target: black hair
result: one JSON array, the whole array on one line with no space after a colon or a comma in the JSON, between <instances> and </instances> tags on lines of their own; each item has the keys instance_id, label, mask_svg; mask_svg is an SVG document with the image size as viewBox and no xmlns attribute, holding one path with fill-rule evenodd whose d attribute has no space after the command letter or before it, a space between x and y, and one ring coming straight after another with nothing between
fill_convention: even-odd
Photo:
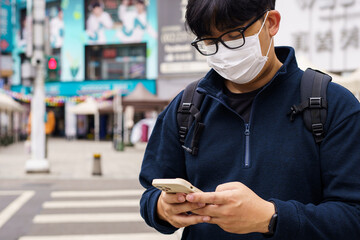
<instances>
[{"instance_id":1,"label":"black hair","mask_svg":"<svg viewBox=\"0 0 360 240\"><path fill-rule=\"evenodd\" d=\"M94 2L92 5L92 9L97 8L95 7L100 7L101 6L99 2Z\"/></svg>"},{"instance_id":2,"label":"black hair","mask_svg":"<svg viewBox=\"0 0 360 240\"><path fill-rule=\"evenodd\" d=\"M199 38L212 35L212 26L215 26L216 30L223 31L243 25L247 22L263 13L267 9L275 9L275 4L276 0L189 0L188 2L186 14L186 28L189 29Z\"/></svg>"}]
</instances>

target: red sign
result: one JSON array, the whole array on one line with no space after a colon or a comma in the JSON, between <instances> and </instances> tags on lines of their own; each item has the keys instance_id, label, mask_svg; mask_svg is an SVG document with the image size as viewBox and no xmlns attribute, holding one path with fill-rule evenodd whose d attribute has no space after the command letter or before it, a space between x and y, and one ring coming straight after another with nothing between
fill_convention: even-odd
<instances>
[{"instance_id":1,"label":"red sign","mask_svg":"<svg viewBox=\"0 0 360 240\"><path fill-rule=\"evenodd\" d=\"M51 70L56 70L57 68L57 62L55 58L50 58L48 62L48 68Z\"/></svg>"},{"instance_id":2,"label":"red sign","mask_svg":"<svg viewBox=\"0 0 360 240\"><path fill-rule=\"evenodd\" d=\"M5 40L1 40L0 44L0 48L3 50L5 50L9 47L9 43Z\"/></svg>"},{"instance_id":3,"label":"red sign","mask_svg":"<svg viewBox=\"0 0 360 240\"><path fill-rule=\"evenodd\" d=\"M104 49L103 52L103 57L106 58L116 58L117 56L117 50L115 49Z\"/></svg>"}]
</instances>

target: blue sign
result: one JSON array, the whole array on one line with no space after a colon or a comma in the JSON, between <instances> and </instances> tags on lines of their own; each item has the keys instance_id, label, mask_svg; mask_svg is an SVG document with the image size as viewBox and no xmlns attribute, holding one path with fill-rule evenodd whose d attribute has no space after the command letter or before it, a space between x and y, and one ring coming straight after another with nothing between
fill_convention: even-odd
<instances>
[{"instance_id":1,"label":"blue sign","mask_svg":"<svg viewBox=\"0 0 360 240\"><path fill-rule=\"evenodd\" d=\"M12 8L10 0L0 0L0 6L1 4L0 13L0 48L2 52L8 52L12 51L13 44L12 41L13 34L12 34L11 13Z\"/></svg>"},{"instance_id":2,"label":"blue sign","mask_svg":"<svg viewBox=\"0 0 360 240\"><path fill-rule=\"evenodd\" d=\"M142 83L147 90L152 93L156 95L156 84L155 80L111 80L107 81L94 81L72 82L49 82L45 84L45 92L46 96L65 96L70 97L74 96L87 95L104 92L110 90L122 90L123 95L126 95L133 91L138 83ZM32 91L29 87L19 86L12 86L11 90L16 92L20 92L24 94L28 94Z\"/></svg>"}]
</instances>

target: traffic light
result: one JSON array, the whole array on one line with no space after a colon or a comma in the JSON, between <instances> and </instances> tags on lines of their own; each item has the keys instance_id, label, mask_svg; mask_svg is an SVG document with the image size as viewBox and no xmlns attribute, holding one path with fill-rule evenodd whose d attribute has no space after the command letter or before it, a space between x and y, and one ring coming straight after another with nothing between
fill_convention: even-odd
<instances>
[{"instance_id":1,"label":"traffic light","mask_svg":"<svg viewBox=\"0 0 360 240\"><path fill-rule=\"evenodd\" d=\"M59 81L60 79L60 64L59 57L55 56L48 56L47 59L47 75L46 80L49 81Z\"/></svg>"}]
</instances>

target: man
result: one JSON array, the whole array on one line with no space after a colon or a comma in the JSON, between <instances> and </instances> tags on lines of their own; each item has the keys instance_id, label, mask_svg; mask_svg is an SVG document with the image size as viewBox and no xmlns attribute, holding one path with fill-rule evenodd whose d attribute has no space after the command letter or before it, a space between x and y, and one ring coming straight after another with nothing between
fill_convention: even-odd
<instances>
[{"instance_id":1,"label":"man","mask_svg":"<svg viewBox=\"0 0 360 240\"><path fill-rule=\"evenodd\" d=\"M50 20L50 41L52 48L61 48L63 44L64 34L64 27L63 12L62 8L58 8L58 13L56 17L55 17Z\"/></svg>"},{"instance_id":2,"label":"man","mask_svg":"<svg viewBox=\"0 0 360 240\"><path fill-rule=\"evenodd\" d=\"M150 34L150 36L156 38L157 36L156 31L150 26L152 25L147 24L147 5L145 0L135 0L131 2L128 0L123 0L118 9L118 16L123 25L122 28L117 31L117 37L124 43L138 42L142 41L144 36L146 32Z\"/></svg>"},{"instance_id":3,"label":"man","mask_svg":"<svg viewBox=\"0 0 360 240\"><path fill-rule=\"evenodd\" d=\"M183 239L253 239L314 239L319 240L358 239L360 235L360 112L359 103L350 92L336 84L330 83L327 90L328 113L325 138L320 145L316 144L311 132L307 130L300 116L292 123L286 115L292 105L300 102L300 83L303 73L297 66L294 50L288 47L274 48L274 37L279 30L280 14L275 9L275 0L189 0L186 15L188 27L197 37L193 44L207 59L212 69L199 83L197 91L206 94L200 110L205 127L200 139L198 153L195 157L180 145L178 132L177 111L182 95L178 95L159 117L147 147L140 175L140 182L147 189L141 198L141 214L148 224L163 233L170 234L184 226ZM151 181L156 178L185 178L204 193L184 194L167 194L151 186ZM184 147L191 145L192 126L186 136Z\"/></svg>"},{"instance_id":4,"label":"man","mask_svg":"<svg viewBox=\"0 0 360 240\"><path fill-rule=\"evenodd\" d=\"M91 6L91 13L87 20L86 26L86 30L89 36L89 40L93 43L101 44L106 43L107 39L106 40L105 30L113 28L113 21L109 13L105 12L100 2L94 2Z\"/></svg>"}]
</instances>

